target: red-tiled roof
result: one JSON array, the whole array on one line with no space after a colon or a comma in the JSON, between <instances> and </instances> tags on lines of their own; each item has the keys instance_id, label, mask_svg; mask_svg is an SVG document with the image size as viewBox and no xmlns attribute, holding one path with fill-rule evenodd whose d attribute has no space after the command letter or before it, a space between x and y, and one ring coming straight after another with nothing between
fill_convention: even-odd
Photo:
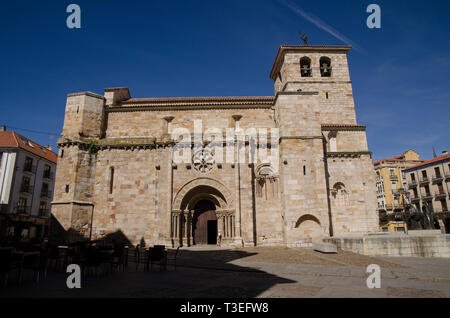
<instances>
[{"instance_id":1,"label":"red-tiled roof","mask_svg":"<svg viewBox=\"0 0 450 318\"><path fill-rule=\"evenodd\" d=\"M410 149L409 150L405 152L402 154L396 156L392 158L387 158L383 159L373 162L374 165L377 165L383 162L401 162L405 161L405 154L411 150L415 152L414 150ZM425 160L406 160L410 162L413 161L423 162Z\"/></svg>"},{"instance_id":2,"label":"red-tiled roof","mask_svg":"<svg viewBox=\"0 0 450 318\"><path fill-rule=\"evenodd\" d=\"M121 105L125 105L137 103L156 104L161 103L191 103L202 102L206 103L208 102L212 103L223 102L252 102L250 103L266 102L273 103L274 99L274 96L212 96L210 97L186 97L154 98L132 98L125 100L121 101Z\"/></svg>"},{"instance_id":3,"label":"red-tiled roof","mask_svg":"<svg viewBox=\"0 0 450 318\"><path fill-rule=\"evenodd\" d=\"M438 157L434 158L430 160L426 160L426 161L420 164L410 167L404 170L409 170L423 166L427 165L444 160L449 159L450 159L450 153L448 153L443 155L442 155Z\"/></svg>"},{"instance_id":4,"label":"red-tiled roof","mask_svg":"<svg viewBox=\"0 0 450 318\"><path fill-rule=\"evenodd\" d=\"M0 132L0 147L15 147L23 149L28 151L38 156L48 160L54 163L57 163L57 154L42 146L12 131L6 131L4 132Z\"/></svg>"},{"instance_id":5,"label":"red-tiled roof","mask_svg":"<svg viewBox=\"0 0 450 318\"><path fill-rule=\"evenodd\" d=\"M403 159L400 159L396 157L394 158L387 158L379 160L374 162L373 164L376 165L385 161L391 162L395 162L404 161Z\"/></svg>"}]
</instances>

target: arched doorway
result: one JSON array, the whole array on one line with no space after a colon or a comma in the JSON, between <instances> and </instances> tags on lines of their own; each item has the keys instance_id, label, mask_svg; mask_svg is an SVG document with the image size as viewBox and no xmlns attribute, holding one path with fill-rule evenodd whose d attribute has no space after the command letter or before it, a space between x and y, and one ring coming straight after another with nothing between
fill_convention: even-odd
<instances>
[{"instance_id":1,"label":"arched doorway","mask_svg":"<svg viewBox=\"0 0 450 318\"><path fill-rule=\"evenodd\" d=\"M236 224L236 220L232 193L220 182L210 178L203 177L188 181L177 191L172 204L171 225L170 232L172 245L189 246L196 244L221 244L226 245L234 242L236 233L240 233L239 228L235 228ZM220 236L220 242L217 241Z\"/></svg>"},{"instance_id":2,"label":"arched doorway","mask_svg":"<svg viewBox=\"0 0 450 318\"><path fill-rule=\"evenodd\" d=\"M195 245L206 244L217 244L217 224L216 207L214 203L208 200L201 200L196 203L194 208L193 225L193 239Z\"/></svg>"}]
</instances>

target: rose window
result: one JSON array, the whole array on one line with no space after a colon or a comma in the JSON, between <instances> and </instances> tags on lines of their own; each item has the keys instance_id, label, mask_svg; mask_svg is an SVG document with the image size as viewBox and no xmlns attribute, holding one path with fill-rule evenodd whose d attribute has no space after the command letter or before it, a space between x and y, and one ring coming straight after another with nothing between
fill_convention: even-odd
<instances>
[{"instance_id":1,"label":"rose window","mask_svg":"<svg viewBox=\"0 0 450 318\"><path fill-rule=\"evenodd\" d=\"M211 171L214 163L214 157L210 151L206 149L205 149L195 152L193 158L193 163L195 170L200 171L198 172L205 173Z\"/></svg>"}]
</instances>

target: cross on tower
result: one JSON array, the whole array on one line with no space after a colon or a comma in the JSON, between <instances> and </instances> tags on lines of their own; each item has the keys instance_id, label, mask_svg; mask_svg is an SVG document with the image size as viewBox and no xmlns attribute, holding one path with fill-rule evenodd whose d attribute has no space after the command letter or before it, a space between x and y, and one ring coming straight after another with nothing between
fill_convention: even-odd
<instances>
[{"instance_id":1,"label":"cross on tower","mask_svg":"<svg viewBox=\"0 0 450 318\"><path fill-rule=\"evenodd\" d=\"M308 38L306 34L304 34L302 35L301 31L299 31L299 35L301 35L301 40L302 40L304 45L307 45L308 43Z\"/></svg>"}]
</instances>

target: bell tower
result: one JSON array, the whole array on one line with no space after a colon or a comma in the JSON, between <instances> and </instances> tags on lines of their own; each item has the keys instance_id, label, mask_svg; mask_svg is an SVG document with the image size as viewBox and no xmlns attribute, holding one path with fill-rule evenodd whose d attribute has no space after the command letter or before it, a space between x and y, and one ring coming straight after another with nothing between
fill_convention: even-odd
<instances>
[{"instance_id":1,"label":"bell tower","mask_svg":"<svg viewBox=\"0 0 450 318\"><path fill-rule=\"evenodd\" d=\"M285 239L288 245L300 245L325 236L361 231L366 232L375 231L377 218L374 205L376 201L375 184L371 154L368 150L365 127L357 124L352 88L349 71L347 56L351 46L319 46L298 45L294 46L280 46L270 76L274 83L276 97L274 103L275 120L280 132L280 176L282 192L282 207L285 230ZM337 186L344 193L349 194L348 200L342 202L331 194Z\"/></svg>"},{"instance_id":2,"label":"bell tower","mask_svg":"<svg viewBox=\"0 0 450 318\"><path fill-rule=\"evenodd\" d=\"M317 92L319 101L321 106L319 111L321 123L326 123L335 122L339 117L339 122L345 124L356 124L356 116L347 57L349 50L352 48L348 46L319 46L298 45L294 46L280 46L277 56L270 74L271 79L274 81L275 90L275 94L283 92Z\"/></svg>"}]
</instances>

